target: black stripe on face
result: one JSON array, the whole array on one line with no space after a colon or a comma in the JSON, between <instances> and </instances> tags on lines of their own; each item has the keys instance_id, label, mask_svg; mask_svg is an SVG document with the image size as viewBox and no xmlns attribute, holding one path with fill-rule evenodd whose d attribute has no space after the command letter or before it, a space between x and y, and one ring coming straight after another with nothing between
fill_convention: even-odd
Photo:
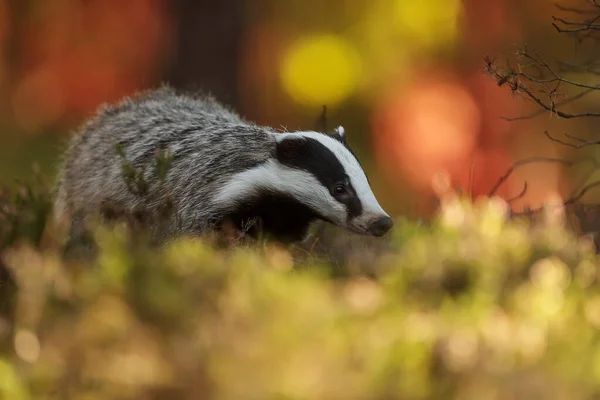
<instances>
[{"instance_id":1,"label":"black stripe on face","mask_svg":"<svg viewBox=\"0 0 600 400\"><path fill-rule=\"evenodd\" d=\"M365 170L364 169L360 161L354 152L350 147L347 142L345 136L342 136L338 133L332 133L331 137L340 142L350 153L355 159L361 168L361 169ZM368 183L369 181L369 177L365 175Z\"/></svg>"},{"instance_id":2,"label":"black stripe on face","mask_svg":"<svg viewBox=\"0 0 600 400\"><path fill-rule=\"evenodd\" d=\"M350 181L343 166L332 151L315 139L303 137L301 138L291 138L282 140L277 144L276 155L277 160L282 164L289 167L306 171L312 174L323 186L327 188L335 199L346 206L348 214L348 220L362 213L362 206ZM341 184L345 189L344 193L339 193L335 190Z\"/></svg>"}]
</instances>

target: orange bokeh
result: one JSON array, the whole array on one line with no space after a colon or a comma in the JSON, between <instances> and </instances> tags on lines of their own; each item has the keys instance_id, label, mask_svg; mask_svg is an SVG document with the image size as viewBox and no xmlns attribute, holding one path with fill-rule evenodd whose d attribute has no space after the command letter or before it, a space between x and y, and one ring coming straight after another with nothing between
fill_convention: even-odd
<instances>
[{"instance_id":1,"label":"orange bokeh","mask_svg":"<svg viewBox=\"0 0 600 400\"><path fill-rule=\"evenodd\" d=\"M488 79L479 72L462 77L440 69L424 72L406 88L391 89L378 108L374 120L374 131L375 145L380 164L390 180L398 182L401 175L419 193L425 196L434 196L432 182L438 173L448 173L452 186L474 196L487 195L502 175L506 173L512 162L508 140L514 126L498 117L503 114L509 114L519 108L506 90L486 81ZM506 198L514 196L518 183L512 179L499 187L497 194Z\"/></svg>"},{"instance_id":2,"label":"orange bokeh","mask_svg":"<svg viewBox=\"0 0 600 400\"><path fill-rule=\"evenodd\" d=\"M492 0L488 1L466 0L461 17L463 36L460 61L429 70L415 66L416 78L408 86L390 85L389 91L382 96L373 116L374 144L378 161L388 180L400 187L408 183L423 204L430 204L429 199L436 196L433 182L439 172L447 174L453 189L461 189L475 197L489 194L501 177L507 173L513 163L512 146L518 142L522 144L531 139L531 133L539 133L539 128L523 121L511 122L501 117L527 114L527 104L512 95L509 88L501 86L483 72L483 58L489 54L502 54L505 49L522 39L524 20L509 0ZM517 208L527 205L535 207L545 200L547 193L556 192L562 183L560 166L530 165L516 171L494 193L506 199L516 197L523 189L526 180L536 173L535 184L528 187L525 196L511 204ZM545 11L552 7L550 3L543 5L541 0L536 0L536 5Z\"/></svg>"},{"instance_id":3,"label":"orange bokeh","mask_svg":"<svg viewBox=\"0 0 600 400\"><path fill-rule=\"evenodd\" d=\"M32 132L70 117L78 118L91 112L101 103L115 100L128 93L143 88L162 74L162 66L158 61L167 47L171 35L170 22L165 3L159 0L132 0L125 2L113 0L96 0L84 2L66 0L58 3L54 2L41 3L23 24L19 46L22 50L13 62L15 71L11 78L11 111L20 127L26 131Z\"/></svg>"},{"instance_id":4,"label":"orange bokeh","mask_svg":"<svg viewBox=\"0 0 600 400\"><path fill-rule=\"evenodd\" d=\"M394 92L384 100L378 118L378 126L375 130L376 136L381 139L376 141L378 153L384 158L384 165L391 167L394 173L401 171L412 185L421 190L430 186L432 177L440 171L448 171L453 175L462 170L464 165L468 163L474 148L480 118L478 109L471 95L454 78L434 73L414 81L407 90Z\"/></svg>"}]
</instances>

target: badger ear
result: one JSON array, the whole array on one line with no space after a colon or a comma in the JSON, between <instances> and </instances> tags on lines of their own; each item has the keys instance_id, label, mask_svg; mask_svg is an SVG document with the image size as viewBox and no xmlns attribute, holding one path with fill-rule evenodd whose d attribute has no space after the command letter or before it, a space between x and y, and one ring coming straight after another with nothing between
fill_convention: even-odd
<instances>
[{"instance_id":1,"label":"badger ear","mask_svg":"<svg viewBox=\"0 0 600 400\"><path fill-rule=\"evenodd\" d=\"M287 138L282 140L277 141L275 151L275 157L280 163L285 164L291 164L293 159L294 160L299 158L303 150L303 145L304 141L300 139L296 138Z\"/></svg>"},{"instance_id":2,"label":"badger ear","mask_svg":"<svg viewBox=\"0 0 600 400\"><path fill-rule=\"evenodd\" d=\"M338 126L334 131L334 132L333 136L340 141L345 144L346 144L346 140L345 129L342 127L344 126Z\"/></svg>"}]
</instances>

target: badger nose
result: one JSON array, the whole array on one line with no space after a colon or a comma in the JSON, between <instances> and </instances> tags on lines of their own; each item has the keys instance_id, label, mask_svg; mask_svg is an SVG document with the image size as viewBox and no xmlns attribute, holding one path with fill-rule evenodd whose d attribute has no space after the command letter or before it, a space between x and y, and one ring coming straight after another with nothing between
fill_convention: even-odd
<instances>
[{"instance_id":1,"label":"badger nose","mask_svg":"<svg viewBox=\"0 0 600 400\"><path fill-rule=\"evenodd\" d=\"M386 233L393 227L393 221L389 216L385 216L378 219L372 223L369 230L372 235L377 237L382 236Z\"/></svg>"}]
</instances>

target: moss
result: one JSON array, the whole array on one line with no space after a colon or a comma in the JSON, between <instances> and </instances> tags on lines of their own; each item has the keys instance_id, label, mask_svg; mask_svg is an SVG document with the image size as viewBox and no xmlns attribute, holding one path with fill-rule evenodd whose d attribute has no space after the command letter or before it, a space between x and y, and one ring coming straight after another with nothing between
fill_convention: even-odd
<instances>
[{"instance_id":1,"label":"moss","mask_svg":"<svg viewBox=\"0 0 600 400\"><path fill-rule=\"evenodd\" d=\"M23 190L18 196L5 194L3 208L10 224L2 228L1 258L16 290L0 292L2 307L12 309L0 316L0 366L7 377L0 386L1 398L43 398L140 399L144 398L281 399L558 398L591 398L600 392L600 298L598 294L599 259L589 241L572 233L559 218L542 218L534 223L508 219L503 203L491 199L474 204L459 197L443 202L438 217L428 225L398 218L393 234L386 240L365 239L328 228L304 244L286 248L268 242L238 246L216 246L206 238L183 238L159 247L150 245L123 226L93 229L96 251L89 257L64 257L63 239L45 220L44 193Z\"/></svg>"}]
</instances>

